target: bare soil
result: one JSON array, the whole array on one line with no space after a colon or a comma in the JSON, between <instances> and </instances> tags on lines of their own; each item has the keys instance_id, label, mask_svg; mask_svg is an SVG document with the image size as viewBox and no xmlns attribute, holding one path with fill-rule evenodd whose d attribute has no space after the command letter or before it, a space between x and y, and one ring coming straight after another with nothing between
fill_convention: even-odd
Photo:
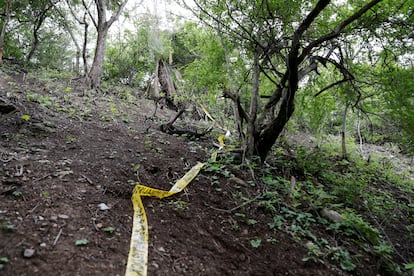
<instances>
[{"instance_id":1,"label":"bare soil","mask_svg":"<svg viewBox=\"0 0 414 276\"><path fill-rule=\"evenodd\" d=\"M0 96L16 106L17 111L0 117L0 226L0 257L9 260L0 271L1 275L124 275L128 256L133 214L131 199L133 187L131 180L152 187L167 189L199 161L204 162L209 158L208 150L213 148L213 140L191 141L185 138L168 135L157 130L158 123L167 121L173 114L166 110L158 110L156 118L151 117L155 107L152 102L140 98L126 106L116 97L76 88L75 84L58 83L64 91L66 85L74 88L66 93L56 92L59 86L31 79L24 79L22 74L7 75L0 72ZM245 199L254 198L263 191L260 187L249 185L252 176L248 170L231 170L235 178L221 177L213 182L209 173L204 171L180 194L161 200L150 198L143 199L149 222L149 275L347 275L336 263L310 264L301 261L307 255L306 240L299 241L282 231L269 230L268 223L272 220L263 211L252 204L245 204ZM361 267L356 273L363 275L375 275L380 273L378 262L373 256L355 248L355 254L361 254ZM45 97L29 102L26 96L31 93ZM263 242L256 248L250 243L260 237ZM88 240L86 245L75 245L78 240ZM108 210L100 210L101 202L109 206ZM252 218L258 223L247 223Z\"/></svg>"}]
</instances>

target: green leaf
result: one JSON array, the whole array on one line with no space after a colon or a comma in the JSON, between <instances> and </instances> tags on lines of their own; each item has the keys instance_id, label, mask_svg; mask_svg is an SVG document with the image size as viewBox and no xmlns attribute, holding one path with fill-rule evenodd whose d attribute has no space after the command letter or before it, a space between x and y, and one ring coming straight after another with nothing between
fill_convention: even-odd
<instances>
[{"instance_id":1,"label":"green leaf","mask_svg":"<svg viewBox=\"0 0 414 276\"><path fill-rule=\"evenodd\" d=\"M25 121L29 121L31 118L31 116L26 114L24 115L22 115L21 118L22 119Z\"/></svg>"},{"instance_id":2,"label":"green leaf","mask_svg":"<svg viewBox=\"0 0 414 276\"><path fill-rule=\"evenodd\" d=\"M86 239L79 239L81 240L76 240L75 243L76 246L81 246L86 245L88 244L88 240Z\"/></svg>"},{"instance_id":3,"label":"green leaf","mask_svg":"<svg viewBox=\"0 0 414 276\"><path fill-rule=\"evenodd\" d=\"M256 238L256 239L250 241L250 245L254 248L259 248L261 244L261 240L260 238Z\"/></svg>"},{"instance_id":4,"label":"green leaf","mask_svg":"<svg viewBox=\"0 0 414 276\"><path fill-rule=\"evenodd\" d=\"M414 269L414 262L406 264L405 264L404 268L408 270L413 269Z\"/></svg>"},{"instance_id":5,"label":"green leaf","mask_svg":"<svg viewBox=\"0 0 414 276\"><path fill-rule=\"evenodd\" d=\"M104 231L111 234L115 231L115 228L113 227L107 227L102 230Z\"/></svg>"},{"instance_id":6,"label":"green leaf","mask_svg":"<svg viewBox=\"0 0 414 276\"><path fill-rule=\"evenodd\" d=\"M13 194L13 196L17 197L21 197L22 196L22 192L18 191L15 191L11 194Z\"/></svg>"},{"instance_id":7,"label":"green leaf","mask_svg":"<svg viewBox=\"0 0 414 276\"><path fill-rule=\"evenodd\" d=\"M253 219L249 219L247 222L248 225L254 225L258 222L257 221Z\"/></svg>"},{"instance_id":8,"label":"green leaf","mask_svg":"<svg viewBox=\"0 0 414 276\"><path fill-rule=\"evenodd\" d=\"M6 257L1 257L0 260L1 263L8 263L9 261L10 260Z\"/></svg>"}]
</instances>

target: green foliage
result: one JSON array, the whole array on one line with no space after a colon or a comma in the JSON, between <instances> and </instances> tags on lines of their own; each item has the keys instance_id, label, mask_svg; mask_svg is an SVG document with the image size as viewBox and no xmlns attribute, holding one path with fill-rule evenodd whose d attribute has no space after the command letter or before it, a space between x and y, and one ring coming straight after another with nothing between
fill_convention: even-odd
<instances>
[{"instance_id":1,"label":"green foliage","mask_svg":"<svg viewBox=\"0 0 414 276\"><path fill-rule=\"evenodd\" d=\"M24 115L22 115L21 118L22 119L27 122L28 121L31 119L31 116L26 114Z\"/></svg>"},{"instance_id":2,"label":"green foliage","mask_svg":"<svg viewBox=\"0 0 414 276\"><path fill-rule=\"evenodd\" d=\"M86 239L78 239L80 240L76 240L75 243L76 246L83 246L88 244L90 242Z\"/></svg>"},{"instance_id":3,"label":"green foliage","mask_svg":"<svg viewBox=\"0 0 414 276\"><path fill-rule=\"evenodd\" d=\"M103 229L103 231L109 233L109 234L113 234L115 232L115 228L110 226L111 227L107 227Z\"/></svg>"},{"instance_id":4,"label":"green foliage","mask_svg":"<svg viewBox=\"0 0 414 276\"><path fill-rule=\"evenodd\" d=\"M254 239L250 241L250 245L254 248L259 248L261 246L262 242L263 241L259 238L255 238L257 239Z\"/></svg>"},{"instance_id":5,"label":"green foliage","mask_svg":"<svg viewBox=\"0 0 414 276\"><path fill-rule=\"evenodd\" d=\"M0 270L3 269L5 264L9 262L9 259L5 257L0 257Z\"/></svg>"},{"instance_id":6,"label":"green foliage","mask_svg":"<svg viewBox=\"0 0 414 276\"><path fill-rule=\"evenodd\" d=\"M382 81L384 86L385 114L392 119L392 124L397 125L403 130L403 136L401 133L389 135L394 137L394 139L402 141L407 151L414 152L414 143L413 145L414 137L414 95L412 91L414 91L414 80L412 77L414 70L412 67L405 68L396 66L387 71L383 71L383 76Z\"/></svg>"},{"instance_id":7,"label":"green foliage","mask_svg":"<svg viewBox=\"0 0 414 276\"><path fill-rule=\"evenodd\" d=\"M12 193L14 197L18 198L22 197L23 193L22 195L22 192L18 191L15 191Z\"/></svg>"},{"instance_id":8,"label":"green foliage","mask_svg":"<svg viewBox=\"0 0 414 276\"><path fill-rule=\"evenodd\" d=\"M209 159L203 167L202 170L206 172L210 172L210 173L223 176L227 178L234 177L234 174L231 173L226 166L225 162L227 162L225 160L217 161L210 159Z\"/></svg>"},{"instance_id":9,"label":"green foliage","mask_svg":"<svg viewBox=\"0 0 414 276\"><path fill-rule=\"evenodd\" d=\"M340 247L333 247L329 248L328 246L330 253L331 255L332 253L331 260L332 260L340 264L340 266L343 270L351 272L355 270L356 266L353 262L352 258L349 252L346 250Z\"/></svg>"},{"instance_id":10,"label":"green foliage","mask_svg":"<svg viewBox=\"0 0 414 276\"><path fill-rule=\"evenodd\" d=\"M150 32L147 25L154 20L149 17L134 21L134 31L126 30L122 39L110 42L107 47L106 53L106 57L103 68L103 79L108 80L114 83L118 83L145 88L147 79L149 75L153 74L155 67L155 58L149 47L149 40L148 36Z\"/></svg>"}]
</instances>

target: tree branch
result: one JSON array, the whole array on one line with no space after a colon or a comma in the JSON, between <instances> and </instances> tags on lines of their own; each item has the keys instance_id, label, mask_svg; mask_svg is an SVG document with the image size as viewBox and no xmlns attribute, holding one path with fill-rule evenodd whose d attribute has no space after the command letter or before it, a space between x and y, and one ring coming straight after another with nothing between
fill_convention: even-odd
<instances>
[{"instance_id":1,"label":"tree branch","mask_svg":"<svg viewBox=\"0 0 414 276\"><path fill-rule=\"evenodd\" d=\"M328 34L319 38L312 42L306 47L303 49L302 53L299 58L300 62L304 60L307 55L312 51L312 49L321 44L325 42L333 39L339 36L344 29L346 27L353 22L358 19L365 13L370 9L383 0L373 0L367 4L355 13L341 22L335 29Z\"/></svg>"}]
</instances>

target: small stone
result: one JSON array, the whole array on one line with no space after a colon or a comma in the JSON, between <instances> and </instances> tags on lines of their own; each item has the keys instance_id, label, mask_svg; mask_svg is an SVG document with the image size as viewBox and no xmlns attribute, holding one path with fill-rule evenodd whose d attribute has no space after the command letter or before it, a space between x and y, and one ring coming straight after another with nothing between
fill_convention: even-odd
<instances>
[{"instance_id":1,"label":"small stone","mask_svg":"<svg viewBox=\"0 0 414 276\"><path fill-rule=\"evenodd\" d=\"M40 247L46 247L47 246L46 243L42 243L41 242Z\"/></svg>"},{"instance_id":2,"label":"small stone","mask_svg":"<svg viewBox=\"0 0 414 276\"><path fill-rule=\"evenodd\" d=\"M99 223L97 224L96 225L97 228L102 228L103 226L103 224L101 223Z\"/></svg>"},{"instance_id":3,"label":"small stone","mask_svg":"<svg viewBox=\"0 0 414 276\"><path fill-rule=\"evenodd\" d=\"M164 253L166 252L165 248L161 246L158 248L157 249L158 251Z\"/></svg>"},{"instance_id":4,"label":"small stone","mask_svg":"<svg viewBox=\"0 0 414 276\"><path fill-rule=\"evenodd\" d=\"M98 206L101 211L109 210L111 208L109 207L104 203L100 203Z\"/></svg>"},{"instance_id":5,"label":"small stone","mask_svg":"<svg viewBox=\"0 0 414 276\"><path fill-rule=\"evenodd\" d=\"M25 249L23 255L25 258L30 258L34 256L35 252L35 250L33 249Z\"/></svg>"},{"instance_id":6,"label":"small stone","mask_svg":"<svg viewBox=\"0 0 414 276\"><path fill-rule=\"evenodd\" d=\"M345 219L341 214L333 210L330 210L326 208L323 208L321 211L321 216L324 217L333 222L339 223L344 221Z\"/></svg>"},{"instance_id":7,"label":"small stone","mask_svg":"<svg viewBox=\"0 0 414 276\"><path fill-rule=\"evenodd\" d=\"M38 216L38 218L40 221L44 220L44 217L40 216Z\"/></svg>"},{"instance_id":8,"label":"small stone","mask_svg":"<svg viewBox=\"0 0 414 276\"><path fill-rule=\"evenodd\" d=\"M238 185L244 186L247 187L248 185L245 181L237 177L233 177L229 178L229 180L230 181Z\"/></svg>"},{"instance_id":9,"label":"small stone","mask_svg":"<svg viewBox=\"0 0 414 276\"><path fill-rule=\"evenodd\" d=\"M69 216L67 215L61 214L57 216L59 217L57 218L64 219L69 219Z\"/></svg>"},{"instance_id":10,"label":"small stone","mask_svg":"<svg viewBox=\"0 0 414 276\"><path fill-rule=\"evenodd\" d=\"M54 215L50 217L50 220L53 221L57 221L58 217Z\"/></svg>"}]
</instances>

